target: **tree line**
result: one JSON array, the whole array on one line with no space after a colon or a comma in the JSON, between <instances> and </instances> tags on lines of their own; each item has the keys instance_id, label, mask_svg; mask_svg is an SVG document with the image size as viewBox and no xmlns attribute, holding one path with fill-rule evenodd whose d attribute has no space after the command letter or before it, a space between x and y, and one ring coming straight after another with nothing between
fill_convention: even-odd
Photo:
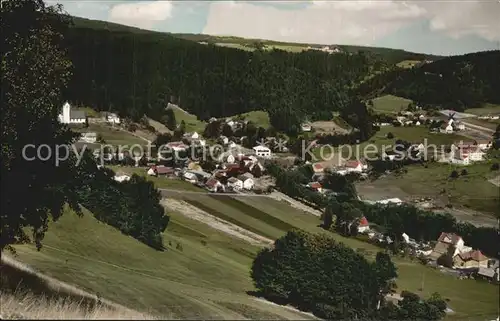
<instances>
[{"instance_id":1,"label":"tree line","mask_svg":"<svg viewBox=\"0 0 500 321\"><path fill-rule=\"evenodd\" d=\"M272 125L279 131L297 132L301 121L307 116L310 120L332 118L332 111L339 111L357 103L348 96L348 89L374 71L373 66L383 58L372 54L342 54L330 55L320 52L292 53L280 50L265 51L259 50L251 52L212 45L205 45L156 32L137 33L88 27L90 22L82 26L77 25L67 31L65 41L73 66L73 76L65 94L76 105L91 106L100 110L113 110L137 120L145 114L157 120L161 120L168 102L175 103L204 120L214 117L228 116L255 110L264 110L268 112Z\"/></svg>"},{"instance_id":2,"label":"tree line","mask_svg":"<svg viewBox=\"0 0 500 321\"><path fill-rule=\"evenodd\" d=\"M387 253L378 252L374 262L369 262L363 255L323 234L314 234L295 230L276 240L273 247L261 250L253 261L251 275L259 294L272 301L282 304L290 304L304 311L308 311L321 318L331 320L347 319L382 320L397 320L416 319L439 320L445 316L446 302L437 294L433 294L429 299L421 300L418 295L406 291L402 293L403 300L396 305L386 301L386 295L394 292L396 286L397 270Z\"/></svg>"},{"instance_id":3,"label":"tree line","mask_svg":"<svg viewBox=\"0 0 500 321\"><path fill-rule=\"evenodd\" d=\"M500 104L500 94L496 88L500 88L500 81L498 75L500 71L500 50L493 50L445 58L429 64L425 64L421 67L408 69L395 69L385 73L381 73L363 83L354 90L354 94L367 98L372 98L382 94L391 94L411 99L420 106L426 108L436 107L453 109L459 111L471 108L479 107L485 103Z\"/></svg>"},{"instance_id":4,"label":"tree line","mask_svg":"<svg viewBox=\"0 0 500 321\"><path fill-rule=\"evenodd\" d=\"M134 175L129 182L119 183L114 181L112 171L98 168L92 155L88 152L79 160L76 153L71 147L78 135L56 120L63 104L63 92L69 81L71 64L65 49L63 35L67 34L70 21L67 16L61 14L61 7L46 6L42 0L9 0L1 3L1 26L3 31L1 100L2 106L1 131L2 135L1 166L1 203L0 217L2 222L0 244L1 251L15 244L33 241L39 250L50 220L58 220L64 212L66 204L82 216L82 205L95 213L96 218L157 249L162 247L161 235L168 223L168 217L159 203L159 195L152 183ZM37 156L35 148L31 153L24 148L31 144L38 148ZM43 144L49 148L39 148Z\"/></svg>"}]
</instances>

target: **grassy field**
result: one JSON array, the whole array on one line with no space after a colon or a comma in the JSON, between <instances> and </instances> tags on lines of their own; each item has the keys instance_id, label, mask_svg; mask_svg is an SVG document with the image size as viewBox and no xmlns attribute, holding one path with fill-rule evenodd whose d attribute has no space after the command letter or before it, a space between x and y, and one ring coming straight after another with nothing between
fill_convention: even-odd
<instances>
[{"instance_id":1,"label":"grassy field","mask_svg":"<svg viewBox=\"0 0 500 321\"><path fill-rule=\"evenodd\" d=\"M157 188L173 189L180 190L199 192L208 192L204 189L200 188L196 186L191 183L178 179L171 179L160 177L156 177L147 175L147 168L140 168L124 166L107 166L117 173L136 174L144 177L153 182Z\"/></svg>"},{"instance_id":2,"label":"grassy field","mask_svg":"<svg viewBox=\"0 0 500 321\"><path fill-rule=\"evenodd\" d=\"M186 132L191 132L196 131L200 134L202 134L206 125L206 123L198 119L195 115L187 113L179 108L175 106L171 108L173 108L177 124L180 124L183 119L186 124Z\"/></svg>"},{"instance_id":3,"label":"grassy field","mask_svg":"<svg viewBox=\"0 0 500 321\"><path fill-rule=\"evenodd\" d=\"M444 145L448 145L461 140L467 141L468 139L462 136L454 134L432 133L424 126L402 127L384 126L369 140L357 145L347 145L336 148L333 149L334 153L341 153L344 158L351 159L374 155L381 152L383 146L385 146L386 150L390 150L395 145L395 141L399 139L418 144L424 142L424 139L427 139L427 145L434 144L439 146ZM327 159L332 154L330 153L331 149L325 147L323 154ZM312 151L316 157L320 159L320 149L317 148ZM386 138L388 133L392 133L395 137L391 139Z\"/></svg>"},{"instance_id":4,"label":"grassy field","mask_svg":"<svg viewBox=\"0 0 500 321\"><path fill-rule=\"evenodd\" d=\"M98 222L87 212L81 219L71 213L66 213L59 222L52 224L44 242L45 247L39 252L31 245L17 246L18 259L35 267L40 271L91 292L98 293L105 298L126 306L166 318L191 319L241 319L250 314L255 318L274 319L305 319L305 315L295 313L276 306L258 302L244 292L253 289L249 274L249 267L258 248L220 233L203 224L188 219L181 215L172 213L170 223L164 236L168 249L163 252L156 251L108 226Z\"/></svg>"},{"instance_id":5,"label":"grassy field","mask_svg":"<svg viewBox=\"0 0 500 321\"><path fill-rule=\"evenodd\" d=\"M302 319L306 316L271 305L258 302L244 292L253 289L249 274L249 268L258 248L212 229L206 225L176 213L171 213L171 220L165 234L165 244L169 248L164 252L157 252L110 227L98 222L88 212L81 219L68 212L61 220L51 225L44 241L45 247L39 252L31 245L16 246L21 261L35 266L38 270L92 292L96 292L108 299L131 308L157 315L179 318L220 318L233 319L245 317L269 319ZM362 249L371 259L378 250L375 246L354 239L323 231L318 226L319 218L290 207L285 202L259 197L217 197L196 195L191 198L214 215L224 218L229 217L243 227L249 227L263 235L278 237L294 226L312 232L327 233L337 240L357 249ZM399 273L398 290L408 290L427 296L436 291L449 300L448 305L458 313L449 319L489 317L497 314L498 288L487 283L470 280L459 280L405 259L395 258Z\"/></svg>"},{"instance_id":6,"label":"grassy field","mask_svg":"<svg viewBox=\"0 0 500 321\"><path fill-rule=\"evenodd\" d=\"M500 175L498 171L491 171L492 162L482 162L463 167L440 163L430 163L427 168L419 165L406 166L408 172L399 176L387 176L369 184L382 189L387 186L398 188L409 195L418 196L428 196L440 199L445 203L450 203L456 206L461 206L483 212L492 214L497 213L500 205L499 200L499 191L488 180ZM467 171L467 175L454 179L449 178L451 171L456 170L460 173L463 168ZM440 194L444 188L445 193Z\"/></svg>"},{"instance_id":7,"label":"grassy field","mask_svg":"<svg viewBox=\"0 0 500 321\"><path fill-rule=\"evenodd\" d=\"M146 141L127 132L106 125L94 124L89 124L89 126L85 128L73 126L71 126L72 130L76 132L95 132L99 135L100 134L104 140L106 144L115 145L128 145L130 146L136 144L142 145L146 145L148 143Z\"/></svg>"},{"instance_id":8,"label":"grassy field","mask_svg":"<svg viewBox=\"0 0 500 321\"><path fill-rule=\"evenodd\" d=\"M500 123L500 119L496 120L477 119L473 118L467 118L465 121L468 123L474 124L476 125L485 127L490 129L495 130Z\"/></svg>"},{"instance_id":9,"label":"grassy field","mask_svg":"<svg viewBox=\"0 0 500 321\"><path fill-rule=\"evenodd\" d=\"M385 96L378 97L372 100L373 102L373 107L374 111L381 113L396 113L400 111L405 110L412 101L408 99L391 95L383 95Z\"/></svg>"},{"instance_id":10,"label":"grassy field","mask_svg":"<svg viewBox=\"0 0 500 321\"><path fill-rule=\"evenodd\" d=\"M218 216L223 219L230 217L231 222L260 234L278 237L284 234L290 226L303 229L315 233L327 233L336 240L362 252L370 258L374 258L374 256L380 249L373 245L351 238L346 238L334 233L325 232L317 226L320 222L319 218L290 207L287 203L268 198L236 197L208 197L210 201L193 197L205 206L212 215ZM419 263L400 258L394 258L398 268L399 277L398 282L398 291L409 290L424 296L428 296L434 292L438 292L444 297L449 299L449 305L457 314L447 319L459 319L466 315L473 318L486 315L491 316L495 315L499 295L496 287L487 283L470 280L459 280L428 267L423 266ZM238 206L233 200L238 200ZM241 202L248 206L242 206Z\"/></svg>"},{"instance_id":11,"label":"grassy field","mask_svg":"<svg viewBox=\"0 0 500 321\"><path fill-rule=\"evenodd\" d=\"M268 113L264 111L254 111L246 113L240 115L244 117L245 117L246 120L251 121L256 124L256 125L261 127L266 128L270 127L270 121Z\"/></svg>"},{"instance_id":12,"label":"grassy field","mask_svg":"<svg viewBox=\"0 0 500 321\"><path fill-rule=\"evenodd\" d=\"M500 105L488 104L484 104L486 105L480 108L472 108L465 110L465 113L468 113L480 116L483 115L487 115L492 114L499 115L500 113Z\"/></svg>"}]
</instances>

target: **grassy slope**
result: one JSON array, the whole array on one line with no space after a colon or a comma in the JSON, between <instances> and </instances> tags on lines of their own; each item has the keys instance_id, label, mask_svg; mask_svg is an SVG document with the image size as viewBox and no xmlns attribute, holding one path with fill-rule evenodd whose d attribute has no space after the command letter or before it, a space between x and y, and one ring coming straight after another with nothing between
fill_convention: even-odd
<instances>
[{"instance_id":1,"label":"grassy slope","mask_svg":"<svg viewBox=\"0 0 500 321\"><path fill-rule=\"evenodd\" d=\"M390 95L383 95L385 96L378 97L372 100L373 102L373 108L376 112L385 113L396 113L400 111L405 110L411 102L411 100L404 98L396 96Z\"/></svg>"},{"instance_id":2,"label":"grassy slope","mask_svg":"<svg viewBox=\"0 0 500 321\"><path fill-rule=\"evenodd\" d=\"M246 120L251 121L256 124L256 125L264 128L268 128L270 125L270 121L268 113L265 111L254 111L246 113L240 115L244 116Z\"/></svg>"},{"instance_id":3,"label":"grassy slope","mask_svg":"<svg viewBox=\"0 0 500 321\"><path fill-rule=\"evenodd\" d=\"M409 290L427 296L434 292L438 292L448 299L450 307L458 313L452 319L463 317L467 315L477 317L487 315L496 315L496 303L499 298L497 287L486 283L470 280L458 280L415 262L399 258L394 258L399 270L398 290ZM264 223L270 224L270 218L262 216L258 224L254 218L248 218L248 213L253 207L255 212L265 212L275 220L280 220L298 228L304 229L310 232L327 233L318 227L319 219L311 215L299 211L281 202L267 198L235 197L249 206L248 211L235 211L227 208L232 201L228 202L226 198L220 198L218 204L212 201L210 207L217 209L211 213L217 216L217 212L221 212L232 217L241 226L250 225L254 230L259 231L259 224ZM350 238L345 238L337 234L329 233L329 235L355 249L363 249L364 254L372 258L380 249L372 245ZM285 234L285 229L281 229L279 236ZM261 230L259 234L265 234L268 230ZM424 280L424 287L422 291L418 290L422 287L422 280Z\"/></svg>"},{"instance_id":4,"label":"grassy slope","mask_svg":"<svg viewBox=\"0 0 500 321\"><path fill-rule=\"evenodd\" d=\"M140 310L151 309L157 313L172 314L176 317L193 318L202 315L223 318L235 318L245 313L262 318L278 318L268 314L273 312L283 315L283 311L271 306L257 304L243 292L253 289L248 274L252 259L258 249L241 241L219 233L203 224L173 213L171 222L165 234L165 243L170 249L162 253L154 251L108 226L98 223L88 214L82 218L77 218L73 215L65 215L60 222L51 225L45 241L46 247L39 253L31 246L19 246L20 259L64 281L71 282L88 290L96 292L115 302ZM425 296L437 291L449 300L450 307L457 312L453 319L466 315L473 318L496 315L498 296L497 287L486 283L470 280L458 280L415 262L395 257L400 277L398 281L399 290L410 290ZM240 226L249 227L263 235L282 236L289 227L302 228L311 232L324 232L318 227L319 219L290 207L284 203L265 198L235 197L240 202L207 196L201 198L197 195L191 198L201 203L214 215L229 217ZM346 238L330 232L332 237L354 248L363 249L365 254L371 257L379 250L375 246L350 238ZM423 277L425 282L423 291L419 291ZM179 242L182 246L182 251L176 248Z\"/></svg>"},{"instance_id":5,"label":"grassy slope","mask_svg":"<svg viewBox=\"0 0 500 321\"><path fill-rule=\"evenodd\" d=\"M495 114L496 115L500 114L500 105L490 104L485 104L483 107L479 108L473 108L465 110L465 113L468 113L480 116L483 115Z\"/></svg>"},{"instance_id":6,"label":"grassy slope","mask_svg":"<svg viewBox=\"0 0 500 321\"><path fill-rule=\"evenodd\" d=\"M186 124L186 132L191 132L195 131L199 133L200 134L202 134L206 125L206 123L200 120L194 115L186 112L175 106L171 108L173 108L177 124L179 124L183 121L183 119Z\"/></svg>"},{"instance_id":7,"label":"grassy slope","mask_svg":"<svg viewBox=\"0 0 500 321\"><path fill-rule=\"evenodd\" d=\"M277 319L288 318L297 319L305 317L273 306L256 302L244 292L253 289L248 273L251 261L258 249L246 243L219 233L203 224L196 222L174 213L165 236L165 244L170 247L164 252L155 251L110 227L97 222L88 212L81 219L68 212L59 222L52 224L44 242L45 248L38 253L32 245L16 246L21 261L31 264L41 271L92 292L97 292L102 296L115 302L143 311L150 311L155 315L178 318L221 318L230 319L241 318L246 314L251 314L255 318ZM181 244L183 250L177 249L177 244Z\"/></svg>"}]
</instances>

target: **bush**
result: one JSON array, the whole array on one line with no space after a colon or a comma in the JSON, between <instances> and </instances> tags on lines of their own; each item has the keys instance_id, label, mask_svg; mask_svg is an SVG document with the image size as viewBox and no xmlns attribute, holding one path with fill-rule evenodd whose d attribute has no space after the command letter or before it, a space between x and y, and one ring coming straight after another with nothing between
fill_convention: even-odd
<instances>
[{"instance_id":1,"label":"bush","mask_svg":"<svg viewBox=\"0 0 500 321\"><path fill-rule=\"evenodd\" d=\"M461 176L464 176L468 174L467 170L466 169L462 169L461 174Z\"/></svg>"},{"instance_id":2,"label":"bush","mask_svg":"<svg viewBox=\"0 0 500 321\"><path fill-rule=\"evenodd\" d=\"M493 165L492 163L491 170L494 171L499 170L500 168L500 167L499 163L494 163Z\"/></svg>"},{"instance_id":3,"label":"bush","mask_svg":"<svg viewBox=\"0 0 500 321\"><path fill-rule=\"evenodd\" d=\"M450 177L451 178L458 178L459 176L458 172L457 170L453 170L450 174L449 178Z\"/></svg>"},{"instance_id":4,"label":"bush","mask_svg":"<svg viewBox=\"0 0 500 321\"><path fill-rule=\"evenodd\" d=\"M391 132L390 131L387 135L388 140L389 139L393 139L394 137L393 133Z\"/></svg>"}]
</instances>

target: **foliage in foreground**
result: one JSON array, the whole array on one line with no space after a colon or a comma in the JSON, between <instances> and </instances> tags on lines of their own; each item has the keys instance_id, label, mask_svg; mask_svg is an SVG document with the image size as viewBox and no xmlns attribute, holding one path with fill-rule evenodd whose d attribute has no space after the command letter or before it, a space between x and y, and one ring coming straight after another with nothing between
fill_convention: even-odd
<instances>
[{"instance_id":1,"label":"foliage in foreground","mask_svg":"<svg viewBox=\"0 0 500 321\"><path fill-rule=\"evenodd\" d=\"M417 295L408 293L398 306L386 304L384 296L394 291L397 274L396 268L387 254L381 252L377 254L375 262L369 262L365 257L346 246L325 235L313 234L302 231L290 231L284 236L276 240L272 249L265 248L256 256L251 269L251 275L256 287L264 297L279 303L293 305L304 311L310 311L319 317L329 319L376 318L385 320L402 318L407 319L415 315L422 316L430 320L437 320L443 318L446 305L436 294L429 300L420 302Z\"/></svg>"},{"instance_id":2,"label":"foliage in foreground","mask_svg":"<svg viewBox=\"0 0 500 321\"><path fill-rule=\"evenodd\" d=\"M33 232L33 238L39 248L50 218L55 220L61 215L64 204L69 203L74 209L78 210L73 156L67 162L56 163L56 146L72 143L75 136L69 129L56 121L63 102L61 92L69 80L69 69L71 65L61 44L68 22L57 7L46 7L41 0L2 1L1 12L2 43L1 124L2 145L1 152L1 206L0 215L2 223L0 250L16 242L25 242L29 240L26 227L31 228ZM45 144L51 149L41 149L38 158L36 154L36 148ZM64 151L61 147L59 156L64 157ZM35 147L25 149L31 145Z\"/></svg>"}]
</instances>

